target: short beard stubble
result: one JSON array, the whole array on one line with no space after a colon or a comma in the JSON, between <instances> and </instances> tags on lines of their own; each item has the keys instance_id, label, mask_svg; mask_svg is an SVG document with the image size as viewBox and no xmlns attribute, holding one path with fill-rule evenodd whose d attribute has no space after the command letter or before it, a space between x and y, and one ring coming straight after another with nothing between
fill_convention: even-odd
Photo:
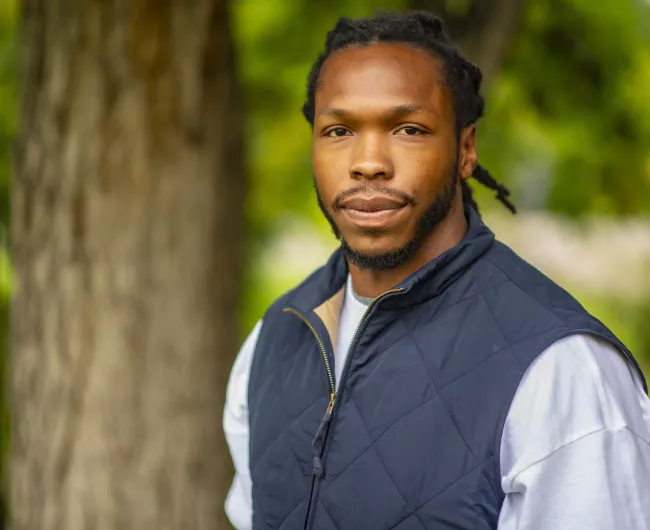
<instances>
[{"instance_id":1,"label":"short beard stubble","mask_svg":"<svg viewBox=\"0 0 650 530\"><path fill-rule=\"evenodd\" d=\"M341 234L334 220L326 209L319 192L314 177L314 186L319 207L327 220L336 239L340 242L343 253L348 262L363 270L382 271L393 269L412 260L422 245L424 241L433 231L448 215L452 207L458 191L458 158L453 167L453 171L449 176L441 194L434 197L429 206L419 220L413 237L404 245L397 249L377 254L357 251L350 247ZM374 230L368 230L366 234L372 238L380 238L381 232Z\"/></svg>"}]
</instances>

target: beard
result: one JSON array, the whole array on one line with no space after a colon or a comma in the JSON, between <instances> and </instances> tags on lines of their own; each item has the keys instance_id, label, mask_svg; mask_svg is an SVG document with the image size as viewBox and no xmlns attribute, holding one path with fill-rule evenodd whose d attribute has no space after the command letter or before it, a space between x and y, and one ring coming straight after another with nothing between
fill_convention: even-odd
<instances>
[{"instance_id":1,"label":"beard","mask_svg":"<svg viewBox=\"0 0 650 530\"><path fill-rule=\"evenodd\" d=\"M349 263L353 264L363 270L383 271L393 269L413 259L426 239L447 216L451 209L458 193L458 161L457 159L441 193L433 198L427 208L418 221L413 237L404 245L396 249L375 253L360 251L353 249L342 236L334 220L325 207L314 180L314 183L318 204L323 214L329 223L333 234L340 243L342 251ZM377 230L367 230L366 234L373 239L377 239L381 236L381 232Z\"/></svg>"}]
</instances>

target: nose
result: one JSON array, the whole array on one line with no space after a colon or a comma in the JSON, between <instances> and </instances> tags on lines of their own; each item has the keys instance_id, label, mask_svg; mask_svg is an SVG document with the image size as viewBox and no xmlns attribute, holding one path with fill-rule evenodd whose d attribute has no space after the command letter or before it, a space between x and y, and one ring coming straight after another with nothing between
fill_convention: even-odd
<instances>
[{"instance_id":1,"label":"nose","mask_svg":"<svg viewBox=\"0 0 650 530\"><path fill-rule=\"evenodd\" d=\"M389 179L393 177L393 166L388 146L383 143L380 138L373 136L369 136L363 137L359 136L356 140L352 159L349 171L350 177L357 180L362 179L372 180L379 179Z\"/></svg>"}]
</instances>

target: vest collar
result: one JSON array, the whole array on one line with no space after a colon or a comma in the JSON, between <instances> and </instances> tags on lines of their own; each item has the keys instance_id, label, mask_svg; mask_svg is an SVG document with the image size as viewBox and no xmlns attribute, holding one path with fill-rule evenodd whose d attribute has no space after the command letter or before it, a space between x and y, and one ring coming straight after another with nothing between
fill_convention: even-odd
<instances>
[{"instance_id":1,"label":"vest collar","mask_svg":"<svg viewBox=\"0 0 650 530\"><path fill-rule=\"evenodd\" d=\"M468 206L465 211L468 222L468 231L461 241L405 279L396 287L404 289L403 295L392 299L390 305L394 307L401 307L419 303L439 295L444 291L465 271L476 261L486 253L493 244L495 237L491 230L485 225L476 211Z\"/></svg>"},{"instance_id":2,"label":"vest collar","mask_svg":"<svg viewBox=\"0 0 650 530\"><path fill-rule=\"evenodd\" d=\"M418 303L438 295L442 292L490 248L496 238L473 208L469 207L464 210L468 221L468 231L460 243L445 252L406 278L394 288L403 290L400 294L392 299L391 306L406 306ZM325 266L318 271L302 286L295 291L289 302L291 307L303 314L315 312L324 320L331 320L328 315L337 320L339 314L348 273L348 268L341 249L337 249L329 259Z\"/></svg>"}]
</instances>

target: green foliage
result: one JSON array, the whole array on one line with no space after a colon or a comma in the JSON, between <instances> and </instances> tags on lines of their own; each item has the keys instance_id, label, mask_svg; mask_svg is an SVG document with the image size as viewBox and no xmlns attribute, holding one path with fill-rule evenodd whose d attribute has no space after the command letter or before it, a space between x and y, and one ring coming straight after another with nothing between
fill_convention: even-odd
<instances>
[{"instance_id":1,"label":"green foliage","mask_svg":"<svg viewBox=\"0 0 650 530\"><path fill-rule=\"evenodd\" d=\"M650 86L650 5L639 0L611 2L604 0L538 0L529 4L523 23L504 68L487 91L487 114L478 127L481 159L493 173L513 186L519 205L536 208L547 208L570 215L590 213L626 214L650 211L650 104L645 87ZM321 48L326 33L339 15L370 15L376 8L401 10L409 6L407 0L378 1L370 0L315 2L304 0L245 0L234 4L235 31L248 107L250 189L247 212L254 239L263 240L272 232L273 222L288 212L298 213L323 226L311 192L310 131L299 110L304 100L307 71ZM485 208L495 204L479 186L474 186Z\"/></svg>"},{"instance_id":2,"label":"green foliage","mask_svg":"<svg viewBox=\"0 0 650 530\"><path fill-rule=\"evenodd\" d=\"M530 3L503 70L486 89L487 114L478 125L480 160L496 177L512 186L516 203L521 207L547 209L567 215L650 213L650 100L644 87L650 86L649 4L635 0L536 0ZM300 111L304 99L307 73L338 15L368 15L376 8L399 10L408 7L408 0L383 2L370 0L318 2L303 0L244 0L234 5L235 26L242 77L246 92L250 183L246 206L251 232L241 331L249 331L271 301L302 278L288 279L259 263L259 250L273 233L279 219L301 219L328 230L313 197L310 155L311 132ZM642 334L647 326L637 324L641 308L635 304L589 296L587 306L648 361L650 338ZM502 207L481 185L473 185L482 209Z\"/></svg>"},{"instance_id":3,"label":"green foliage","mask_svg":"<svg viewBox=\"0 0 650 530\"><path fill-rule=\"evenodd\" d=\"M575 216L591 213L612 214L633 214L650 211L650 101L646 87L650 84L650 39L647 29L650 18L650 4L633 0L614 2L587 0L543 0L529 3L524 22L505 68L488 93L487 115L480 127L481 153L488 168L514 185L519 203L529 207L544 208Z\"/></svg>"}]
</instances>

